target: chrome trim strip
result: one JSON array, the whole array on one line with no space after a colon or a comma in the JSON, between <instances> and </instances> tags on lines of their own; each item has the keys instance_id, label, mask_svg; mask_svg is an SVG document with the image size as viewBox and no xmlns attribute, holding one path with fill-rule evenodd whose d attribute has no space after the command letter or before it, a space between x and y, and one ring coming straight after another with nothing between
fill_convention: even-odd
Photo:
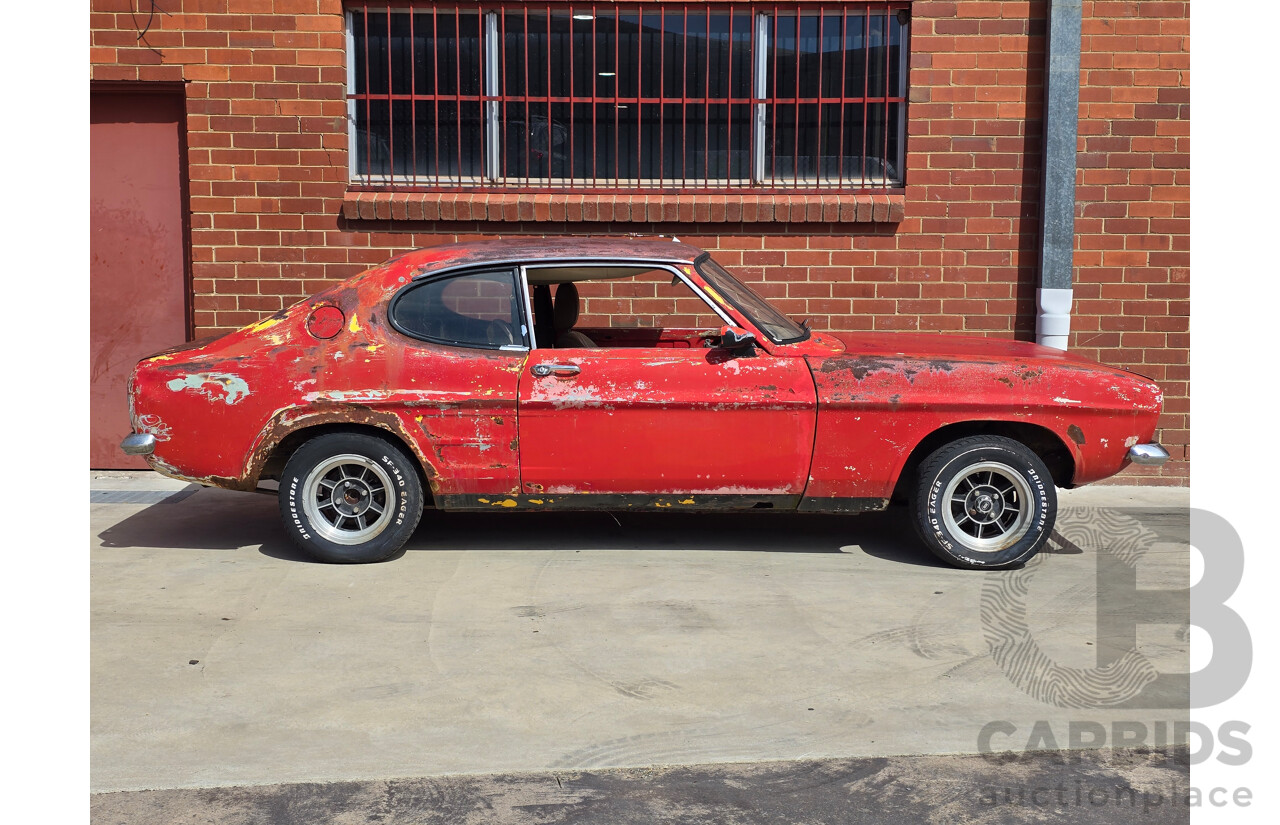
<instances>
[{"instance_id":1,"label":"chrome trim strip","mask_svg":"<svg viewBox=\"0 0 1280 825\"><path fill-rule=\"evenodd\" d=\"M155 436L149 433L132 433L123 439L121 446L122 451L129 455L148 455L153 454L156 443Z\"/></svg>"},{"instance_id":2,"label":"chrome trim strip","mask_svg":"<svg viewBox=\"0 0 1280 825\"><path fill-rule=\"evenodd\" d=\"M642 258L594 257L579 255L567 255L563 257L530 259L523 257L457 263L436 269L421 270L410 279L412 282L469 269L500 268L506 266L533 268L540 268L569 263L584 267L601 267L620 266L665 268L680 265L692 265L693 261L684 256L676 258Z\"/></svg>"},{"instance_id":3,"label":"chrome trim strip","mask_svg":"<svg viewBox=\"0 0 1280 825\"><path fill-rule=\"evenodd\" d=\"M1137 444L1131 447L1128 452L1128 458L1132 463L1145 466L1159 466L1166 462L1170 457L1169 453L1158 443L1150 443L1146 444Z\"/></svg>"}]
</instances>

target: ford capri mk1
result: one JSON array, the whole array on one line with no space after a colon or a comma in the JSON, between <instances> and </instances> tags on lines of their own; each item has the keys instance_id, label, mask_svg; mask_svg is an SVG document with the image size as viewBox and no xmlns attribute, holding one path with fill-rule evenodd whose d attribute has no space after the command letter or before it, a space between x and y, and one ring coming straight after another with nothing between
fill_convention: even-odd
<instances>
[{"instance_id":1,"label":"ford capri mk1","mask_svg":"<svg viewBox=\"0 0 1280 825\"><path fill-rule=\"evenodd\" d=\"M328 562L376 562L395 554L413 534L424 510L773 510L827 513L876 511L902 500L925 547L950 564L972 568L1002 568L1022 564L1045 544L1055 524L1056 491L1112 476L1131 464L1161 464L1169 455L1153 440L1162 402L1160 387L1141 376L1028 342L923 334L840 334L816 332L786 316L697 247L654 239L546 239L461 243L410 251L236 332L159 353L138 363L128 386L132 430L121 446L164 475L205 485L276 493L285 531L304 552Z\"/></svg>"}]
</instances>

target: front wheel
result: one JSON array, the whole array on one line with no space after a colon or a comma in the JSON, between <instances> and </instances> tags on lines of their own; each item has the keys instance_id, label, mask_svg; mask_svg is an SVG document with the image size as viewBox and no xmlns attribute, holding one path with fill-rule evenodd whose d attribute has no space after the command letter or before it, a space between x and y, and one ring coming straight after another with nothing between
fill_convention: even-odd
<instances>
[{"instance_id":1,"label":"front wheel","mask_svg":"<svg viewBox=\"0 0 1280 825\"><path fill-rule=\"evenodd\" d=\"M400 549L414 532L423 510L423 491L414 463L403 449L382 438L356 433L332 433L312 438L295 451L286 464L279 491L280 512L287 531L298 548L321 561L341 563L364 563L384 560Z\"/></svg>"},{"instance_id":2,"label":"front wheel","mask_svg":"<svg viewBox=\"0 0 1280 825\"><path fill-rule=\"evenodd\" d=\"M966 568L1001 569L1024 563L1043 547L1052 532L1056 516L1056 490L1050 473L1039 456L1017 441L998 436L978 436L961 439L935 450L920 466L910 508L918 534L933 553L950 564Z\"/></svg>"}]
</instances>

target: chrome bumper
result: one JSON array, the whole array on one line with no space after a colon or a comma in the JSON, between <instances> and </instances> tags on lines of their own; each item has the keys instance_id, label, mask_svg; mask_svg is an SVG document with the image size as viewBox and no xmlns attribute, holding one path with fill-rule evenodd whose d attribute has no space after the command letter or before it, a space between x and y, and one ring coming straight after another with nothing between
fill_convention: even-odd
<instances>
[{"instance_id":1,"label":"chrome bumper","mask_svg":"<svg viewBox=\"0 0 1280 825\"><path fill-rule=\"evenodd\" d=\"M149 455L153 453L156 444L156 440L154 435L148 433L140 434L134 433L125 437L121 444L121 448L123 452L129 455Z\"/></svg>"},{"instance_id":2,"label":"chrome bumper","mask_svg":"<svg viewBox=\"0 0 1280 825\"><path fill-rule=\"evenodd\" d=\"M1136 444L1129 449L1128 458L1132 463L1147 466L1160 466L1168 460L1170 455L1159 443Z\"/></svg>"}]
</instances>

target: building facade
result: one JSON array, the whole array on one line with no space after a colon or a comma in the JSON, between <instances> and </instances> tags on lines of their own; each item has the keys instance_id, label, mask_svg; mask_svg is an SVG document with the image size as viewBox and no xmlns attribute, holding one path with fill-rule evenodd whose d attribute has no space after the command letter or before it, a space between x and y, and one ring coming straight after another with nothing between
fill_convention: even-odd
<instances>
[{"instance_id":1,"label":"building facade","mask_svg":"<svg viewBox=\"0 0 1280 825\"><path fill-rule=\"evenodd\" d=\"M457 240L516 235L668 235L704 248L786 311L820 329L942 332L1035 339L1039 247L1047 3L982 0L841 3L507 2L442 4L324 0L91 0L95 265L110 247L123 264L94 271L94 352L96 427L104 431L95 466L110 466L111 405L133 360L183 334L199 338L251 323L406 249ZM1158 437L1173 457L1161 468L1130 468L1117 481L1185 485L1189 477L1189 3L1084 1L1070 350L1156 378L1167 399ZM587 295L583 324L602 324L641 313L623 296ZM171 216L167 231L141 231L160 217L131 210L144 166L172 167L177 175L147 184L146 208ZM111 326L97 316L106 287L146 296L127 302L140 314ZM154 254L139 238L168 237Z\"/></svg>"}]
</instances>

